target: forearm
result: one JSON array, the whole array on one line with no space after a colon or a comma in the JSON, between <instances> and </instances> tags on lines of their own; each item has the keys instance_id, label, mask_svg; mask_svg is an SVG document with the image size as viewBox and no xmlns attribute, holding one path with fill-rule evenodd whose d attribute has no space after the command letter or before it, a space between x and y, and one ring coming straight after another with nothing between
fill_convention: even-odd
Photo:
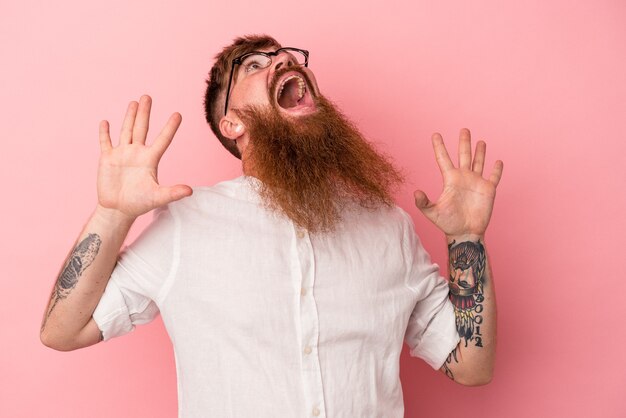
<instances>
[{"instance_id":1,"label":"forearm","mask_svg":"<svg viewBox=\"0 0 626 418\"><path fill-rule=\"evenodd\" d=\"M114 210L104 208L98 205L79 236L75 246L68 256L52 290L48 305L47 305L41 327L41 341L52 347L68 347L90 319L104 291L117 260L120 249L134 220Z\"/></svg>"},{"instance_id":2,"label":"forearm","mask_svg":"<svg viewBox=\"0 0 626 418\"><path fill-rule=\"evenodd\" d=\"M473 385L486 384L491 380L495 361L496 335L496 305L494 284L484 242L484 235L447 236L449 256L450 299L454 306L456 324L461 340L456 349L451 353L442 369L448 377L462 384Z\"/></svg>"}]
</instances>

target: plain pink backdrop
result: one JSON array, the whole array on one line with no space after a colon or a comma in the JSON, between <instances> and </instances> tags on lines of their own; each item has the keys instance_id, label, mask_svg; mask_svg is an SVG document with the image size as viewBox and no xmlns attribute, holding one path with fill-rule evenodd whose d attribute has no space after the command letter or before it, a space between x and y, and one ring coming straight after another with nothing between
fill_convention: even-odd
<instances>
[{"instance_id":1,"label":"plain pink backdrop","mask_svg":"<svg viewBox=\"0 0 626 418\"><path fill-rule=\"evenodd\" d=\"M147 93L153 96L152 130L159 130L171 112L181 111L184 121L159 170L162 183L212 184L241 174L238 162L221 147L205 123L202 105L204 80L215 53L238 34L268 32L285 44L311 50L310 66L323 90L408 173L408 181L396 201L414 216L418 232L436 262L446 265L444 239L412 205L412 191L419 186L435 199L442 183L430 149L430 133L440 131L454 154L459 128L470 127L474 138L487 140L489 170L497 158L506 163L487 240L495 274L499 317L498 356L494 381L486 387L468 388L456 385L418 360L409 357L405 346L401 362L407 417L619 417L626 416L625 293L623 248L626 174L624 169L626 106L626 4L622 1L412 1L252 2L56 1L1 1L0 6L0 56L2 219L0 326L0 417L175 417L177 408L173 350L160 318L122 338L74 352L55 352L39 343L39 327L48 296L63 260L95 204L95 176L98 157L97 122L107 118L117 133L127 102ZM146 216L132 232L132 237L149 220Z\"/></svg>"}]
</instances>

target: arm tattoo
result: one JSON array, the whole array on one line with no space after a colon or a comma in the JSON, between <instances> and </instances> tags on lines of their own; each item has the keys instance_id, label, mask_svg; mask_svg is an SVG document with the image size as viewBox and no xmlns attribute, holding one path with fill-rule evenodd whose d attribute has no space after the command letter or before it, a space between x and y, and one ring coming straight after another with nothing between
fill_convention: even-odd
<instances>
[{"instance_id":1,"label":"arm tattoo","mask_svg":"<svg viewBox=\"0 0 626 418\"><path fill-rule=\"evenodd\" d=\"M449 257L449 298L453 304L457 330L466 347L471 342L477 347L483 347L480 326L484 320L482 316L484 297L483 293L485 265L486 260L484 247L480 241L475 242L467 241L458 243L454 241L448 245ZM453 362L458 363L459 346L457 346L450 354L441 368L449 378L454 380L454 375L448 366Z\"/></svg>"},{"instance_id":2,"label":"arm tattoo","mask_svg":"<svg viewBox=\"0 0 626 418\"><path fill-rule=\"evenodd\" d=\"M50 299L54 299L54 303L48 312L41 328L42 332L45 327L45 323L59 300L66 298L77 284L79 278L86 269L94 260L99 250L101 243L101 239L98 234L89 234L75 248L68 258L63 270L58 278Z\"/></svg>"},{"instance_id":3,"label":"arm tattoo","mask_svg":"<svg viewBox=\"0 0 626 418\"><path fill-rule=\"evenodd\" d=\"M457 330L461 338L465 340L465 346L472 342L478 347L482 347L482 335L479 330L483 320L482 316L484 299L483 292L485 265L485 251L481 241L475 242L466 241L456 244L454 240L448 247L449 251L449 271L450 279L449 286L450 290L449 297L454 306Z\"/></svg>"},{"instance_id":4,"label":"arm tattoo","mask_svg":"<svg viewBox=\"0 0 626 418\"><path fill-rule=\"evenodd\" d=\"M457 364L458 362L457 354L459 349L458 345L448 356L442 367L442 369L445 373L450 379L454 380L454 376L451 370L448 365L452 363L453 359Z\"/></svg>"}]
</instances>

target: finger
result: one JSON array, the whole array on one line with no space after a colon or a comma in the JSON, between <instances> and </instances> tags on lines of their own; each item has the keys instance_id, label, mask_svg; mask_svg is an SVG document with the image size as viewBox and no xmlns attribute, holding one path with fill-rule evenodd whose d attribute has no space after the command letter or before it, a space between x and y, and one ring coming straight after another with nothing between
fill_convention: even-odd
<instances>
[{"instance_id":1,"label":"finger","mask_svg":"<svg viewBox=\"0 0 626 418\"><path fill-rule=\"evenodd\" d=\"M172 114L163 129L155 140L154 144L152 146L158 154L160 158L163 154L170 144L176 132L182 121L182 116L177 112Z\"/></svg>"},{"instance_id":2,"label":"finger","mask_svg":"<svg viewBox=\"0 0 626 418\"><path fill-rule=\"evenodd\" d=\"M414 193L415 205L426 217L432 221L434 220L434 210L437 202L432 202L428 197L425 192L417 189Z\"/></svg>"},{"instance_id":3,"label":"finger","mask_svg":"<svg viewBox=\"0 0 626 418\"><path fill-rule=\"evenodd\" d=\"M423 209L427 208L432 205L432 203L424 192L420 190L416 190L414 193L415 203L416 207L420 208L418 209Z\"/></svg>"},{"instance_id":4,"label":"finger","mask_svg":"<svg viewBox=\"0 0 626 418\"><path fill-rule=\"evenodd\" d=\"M414 191L415 205L431 222L435 222L435 204L429 200L427 196L424 191L419 190Z\"/></svg>"},{"instance_id":5,"label":"finger","mask_svg":"<svg viewBox=\"0 0 626 418\"><path fill-rule=\"evenodd\" d=\"M459 168L464 169L470 169L471 165L472 156L471 155L471 138L470 131L464 127L460 132L459 137Z\"/></svg>"},{"instance_id":6,"label":"finger","mask_svg":"<svg viewBox=\"0 0 626 418\"><path fill-rule=\"evenodd\" d=\"M133 128L132 135L132 142L134 143L145 144L147 134L149 127L149 120L151 108L152 101L149 95L145 95L141 97L139 102L136 120Z\"/></svg>"},{"instance_id":7,"label":"finger","mask_svg":"<svg viewBox=\"0 0 626 418\"><path fill-rule=\"evenodd\" d=\"M454 168L453 164L446 149L443 139L439 133L434 133L431 137L436 159L438 165L442 174L449 170Z\"/></svg>"},{"instance_id":8,"label":"finger","mask_svg":"<svg viewBox=\"0 0 626 418\"><path fill-rule=\"evenodd\" d=\"M486 143L482 140L477 143L473 161L472 170L478 174L482 175L484 167L485 156L486 152Z\"/></svg>"},{"instance_id":9,"label":"finger","mask_svg":"<svg viewBox=\"0 0 626 418\"><path fill-rule=\"evenodd\" d=\"M501 178L503 170L503 163L501 160L497 160L495 163L489 180L496 186L497 186Z\"/></svg>"},{"instance_id":10,"label":"finger","mask_svg":"<svg viewBox=\"0 0 626 418\"><path fill-rule=\"evenodd\" d=\"M136 115L137 113L138 104L135 100L129 103L125 117L123 123L120 135L120 144L130 144L132 141L132 133Z\"/></svg>"},{"instance_id":11,"label":"finger","mask_svg":"<svg viewBox=\"0 0 626 418\"><path fill-rule=\"evenodd\" d=\"M162 206L174 201L179 200L185 197L190 196L193 192L192 188L187 185L177 185L169 187L160 187L157 191L157 195L155 199L156 206Z\"/></svg>"},{"instance_id":12,"label":"finger","mask_svg":"<svg viewBox=\"0 0 626 418\"><path fill-rule=\"evenodd\" d=\"M99 125L99 138L100 148L102 152L109 151L112 147L109 131L109 124L107 120L102 120Z\"/></svg>"}]
</instances>

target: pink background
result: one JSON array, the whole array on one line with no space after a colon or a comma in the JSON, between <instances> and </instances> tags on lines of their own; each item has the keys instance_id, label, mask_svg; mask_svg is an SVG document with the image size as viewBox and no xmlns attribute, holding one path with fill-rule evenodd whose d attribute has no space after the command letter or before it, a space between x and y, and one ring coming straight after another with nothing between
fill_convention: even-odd
<instances>
[{"instance_id":1,"label":"pink background","mask_svg":"<svg viewBox=\"0 0 626 418\"><path fill-rule=\"evenodd\" d=\"M474 388L459 387L403 351L402 374L407 417L620 417L626 415L625 294L623 243L625 224L624 126L626 119L626 2L605 0L581 2L533 0L521 2L481 1L318 1L307 6L299 2L218 2L76 1L51 2L3 1L0 5L0 53L2 220L0 331L0 417L174 417L177 409L173 352L160 318L124 337L75 352L55 352L39 342L39 326L48 295L65 256L95 204L95 174L98 156L98 120L107 118L117 134L127 102L147 92L154 100L152 126L156 132L174 110L182 113L184 121L160 169L162 183L211 184L240 174L239 164L218 143L204 121L202 106L204 79L215 53L239 33L269 32L284 44L311 50L310 64L323 90L406 170L410 177L397 202L415 217L417 230L436 262L446 265L443 237L413 208L412 191L421 186L435 199L441 184L428 139L439 130L454 153L459 128L466 127L488 143L488 167L499 158L506 163L487 240L496 278L499 318L498 356L495 377L490 386ZM147 222L147 217L133 230L132 237Z\"/></svg>"}]
</instances>

